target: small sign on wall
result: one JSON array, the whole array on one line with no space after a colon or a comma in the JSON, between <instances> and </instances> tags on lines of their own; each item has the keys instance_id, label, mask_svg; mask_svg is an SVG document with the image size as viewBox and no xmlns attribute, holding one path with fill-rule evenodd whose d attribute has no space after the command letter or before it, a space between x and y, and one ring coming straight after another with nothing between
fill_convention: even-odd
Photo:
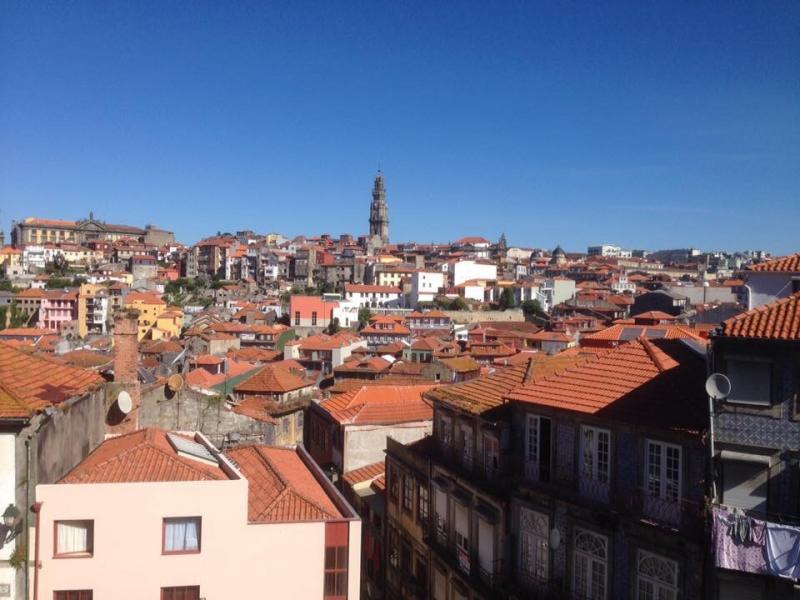
<instances>
[{"instance_id":1,"label":"small sign on wall","mask_svg":"<svg viewBox=\"0 0 800 600\"><path fill-rule=\"evenodd\" d=\"M10 597L11 595L11 585L7 583L0 583L0 597Z\"/></svg>"}]
</instances>

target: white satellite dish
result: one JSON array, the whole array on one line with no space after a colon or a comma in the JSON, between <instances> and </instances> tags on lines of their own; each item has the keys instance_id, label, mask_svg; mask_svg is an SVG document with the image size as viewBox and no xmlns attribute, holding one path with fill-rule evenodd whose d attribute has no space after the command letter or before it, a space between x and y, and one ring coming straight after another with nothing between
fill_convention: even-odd
<instances>
[{"instance_id":1,"label":"white satellite dish","mask_svg":"<svg viewBox=\"0 0 800 600\"><path fill-rule=\"evenodd\" d=\"M728 377L721 373L712 373L707 379L705 385L705 390L710 397L715 400L722 400L728 397L731 391L731 383Z\"/></svg>"},{"instance_id":2,"label":"white satellite dish","mask_svg":"<svg viewBox=\"0 0 800 600\"><path fill-rule=\"evenodd\" d=\"M123 390L119 394L117 400L117 407L122 413L126 415L130 413L133 407L132 399L129 393Z\"/></svg>"}]
</instances>

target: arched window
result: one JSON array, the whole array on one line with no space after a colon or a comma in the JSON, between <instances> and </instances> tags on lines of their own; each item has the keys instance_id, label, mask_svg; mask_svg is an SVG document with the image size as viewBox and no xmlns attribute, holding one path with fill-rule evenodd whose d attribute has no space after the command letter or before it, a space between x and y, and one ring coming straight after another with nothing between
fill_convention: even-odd
<instances>
[{"instance_id":1,"label":"arched window","mask_svg":"<svg viewBox=\"0 0 800 600\"><path fill-rule=\"evenodd\" d=\"M576 529L574 537L573 584L574 593L577 598L595 600L605 600L607 596L607 581L608 539L604 536L582 529Z\"/></svg>"},{"instance_id":2,"label":"arched window","mask_svg":"<svg viewBox=\"0 0 800 600\"><path fill-rule=\"evenodd\" d=\"M637 581L637 599L642 600L676 600L678 592L678 566L676 562L654 554L640 550L638 554Z\"/></svg>"}]
</instances>

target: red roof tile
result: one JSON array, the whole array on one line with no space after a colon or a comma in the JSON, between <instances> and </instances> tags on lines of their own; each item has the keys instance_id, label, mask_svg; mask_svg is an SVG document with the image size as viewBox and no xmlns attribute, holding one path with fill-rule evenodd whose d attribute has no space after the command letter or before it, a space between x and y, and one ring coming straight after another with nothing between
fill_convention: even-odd
<instances>
[{"instance_id":1,"label":"red roof tile","mask_svg":"<svg viewBox=\"0 0 800 600\"><path fill-rule=\"evenodd\" d=\"M314 521L340 519L342 514L295 450L257 445L233 448L227 451L225 455L235 463L248 480L248 520L254 523L292 521Z\"/></svg>"},{"instance_id":2,"label":"red roof tile","mask_svg":"<svg viewBox=\"0 0 800 600\"><path fill-rule=\"evenodd\" d=\"M429 402L423 398L423 394L434 386L432 385L412 385L408 386L384 385L368 385L352 391L336 395L320 403L320 407L326 411L338 422L344 424L389 424L429 420L433 417L432 408Z\"/></svg>"},{"instance_id":3,"label":"red roof tile","mask_svg":"<svg viewBox=\"0 0 800 600\"><path fill-rule=\"evenodd\" d=\"M771 260L758 264L750 266L748 270L759 272L800 272L800 253L795 254Z\"/></svg>"},{"instance_id":4,"label":"red roof tile","mask_svg":"<svg viewBox=\"0 0 800 600\"><path fill-rule=\"evenodd\" d=\"M738 315L723 322L721 328L721 335L735 337L783 340L800 340L800 292L793 295Z\"/></svg>"},{"instance_id":5,"label":"red roof tile","mask_svg":"<svg viewBox=\"0 0 800 600\"><path fill-rule=\"evenodd\" d=\"M357 484L374 480L385 473L385 461L380 461L348 472L343 475L343 480L352 487Z\"/></svg>"},{"instance_id":6,"label":"red roof tile","mask_svg":"<svg viewBox=\"0 0 800 600\"><path fill-rule=\"evenodd\" d=\"M180 456L167 437L167 432L156 428L147 428L106 440L60 481L60 483L110 483L221 480L229 478L221 468L204 461L196 460Z\"/></svg>"},{"instance_id":7,"label":"red roof tile","mask_svg":"<svg viewBox=\"0 0 800 600\"><path fill-rule=\"evenodd\" d=\"M0 381L7 391L32 411L39 411L52 404L58 404L70 398L80 396L104 384L105 380L93 371L71 366L48 357L36 356L20 350L6 342L0 342Z\"/></svg>"},{"instance_id":8,"label":"red roof tile","mask_svg":"<svg viewBox=\"0 0 800 600\"><path fill-rule=\"evenodd\" d=\"M649 423L679 430L700 431L705 425L707 418L703 384L705 377L705 359L678 340L655 340L637 339L553 375L518 388L508 394L508 399L584 413L599 414L631 422Z\"/></svg>"},{"instance_id":9,"label":"red roof tile","mask_svg":"<svg viewBox=\"0 0 800 600\"><path fill-rule=\"evenodd\" d=\"M315 382L294 372L280 362L267 364L252 376L235 387L234 391L238 393L253 394L280 394L312 386Z\"/></svg>"}]
</instances>

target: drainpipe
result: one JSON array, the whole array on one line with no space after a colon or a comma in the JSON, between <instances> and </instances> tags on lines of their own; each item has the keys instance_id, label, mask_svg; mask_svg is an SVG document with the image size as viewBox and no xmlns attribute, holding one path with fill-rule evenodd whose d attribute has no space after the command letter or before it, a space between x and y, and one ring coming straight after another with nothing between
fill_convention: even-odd
<instances>
[{"instance_id":1,"label":"drainpipe","mask_svg":"<svg viewBox=\"0 0 800 600\"><path fill-rule=\"evenodd\" d=\"M38 600L38 575L40 560L39 561L40 553L40 517L43 502L36 502L32 507L33 512L36 514L35 525L36 528L35 539L36 546L34 560L34 575L33 596L33 600Z\"/></svg>"},{"instance_id":2,"label":"drainpipe","mask_svg":"<svg viewBox=\"0 0 800 600\"><path fill-rule=\"evenodd\" d=\"M29 582L30 576L30 567L29 563L30 549L30 529L29 525L30 521L30 490L31 468L31 448L30 450L31 435L29 435L25 441L26 451L26 477L25 500L25 555L25 572L24 576L25 586L25 599L30 598ZM36 550L38 551L38 544Z\"/></svg>"},{"instance_id":3,"label":"drainpipe","mask_svg":"<svg viewBox=\"0 0 800 600\"><path fill-rule=\"evenodd\" d=\"M748 311L752 310L752 293L753 293L751 288L748 284L744 284L743 287L744 287L748 290L747 309Z\"/></svg>"}]
</instances>

